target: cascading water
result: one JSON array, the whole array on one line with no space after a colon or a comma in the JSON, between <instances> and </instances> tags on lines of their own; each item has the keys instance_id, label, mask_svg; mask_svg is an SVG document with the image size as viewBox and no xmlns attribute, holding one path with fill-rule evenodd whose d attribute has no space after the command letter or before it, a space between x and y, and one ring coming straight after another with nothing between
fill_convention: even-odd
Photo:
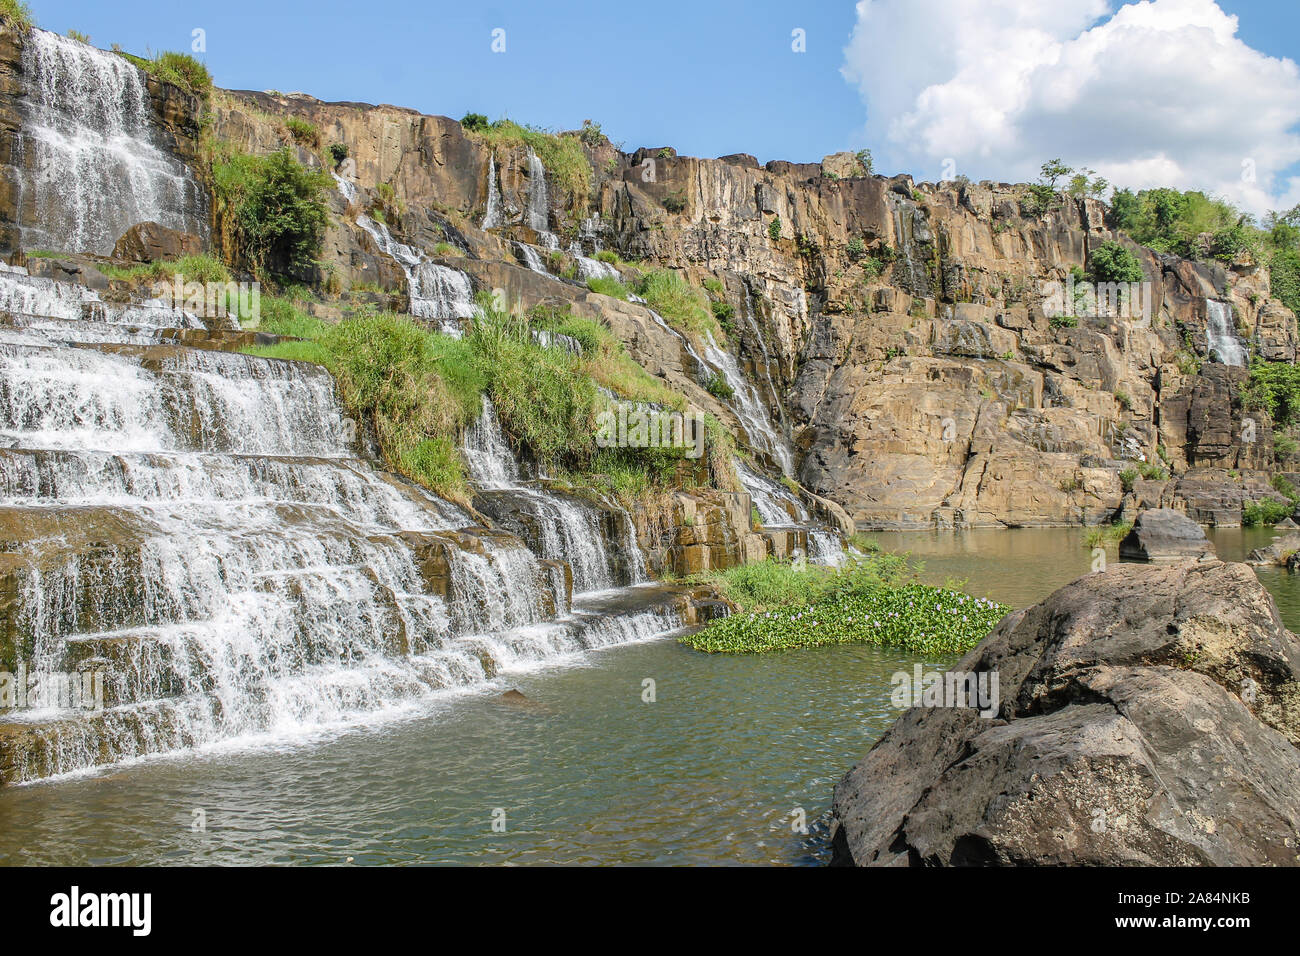
<instances>
[{"instance_id":1,"label":"cascading water","mask_svg":"<svg viewBox=\"0 0 1300 956\"><path fill-rule=\"evenodd\" d=\"M386 226L365 215L359 215L356 223L372 236L380 250L399 263L407 277L411 314L420 318L441 320L443 331L453 334L460 334L459 320L473 317L477 310L473 300L472 282L465 273L433 262L421 251L394 239Z\"/></svg>"},{"instance_id":2,"label":"cascading water","mask_svg":"<svg viewBox=\"0 0 1300 956\"><path fill-rule=\"evenodd\" d=\"M205 237L208 232L207 198L192 170L180 159L161 148L143 71L120 56L35 28L23 40L23 123L14 143L14 164L19 170L19 224L24 247L110 254L117 239L132 225L146 220Z\"/></svg>"},{"instance_id":3,"label":"cascading water","mask_svg":"<svg viewBox=\"0 0 1300 956\"><path fill-rule=\"evenodd\" d=\"M1233 328L1231 307L1222 301L1207 299L1207 324L1206 333L1208 357L1212 360L1216 359L1226 365L1240 367L1247 364L1247 351L1241 340L1237 337Z\"/></svg>"},{"instance_id":4,"label":"cascading water","mask_svg":"<svg viewBox=\"0 0 1300 956\"><path fill-rule=\"evenodd\" d=\"M502 223L500 190L498 185L495 158L494 154L490 157L488 179L488 197L485 214L481 227L484 231L499 227Z\"/></svg>"},{"instance_id":5,"label":"cascading water","mask_svg":"<svg viewBox=\"0 0 1300 956\"><path fill-rule=\"evenodd\" d=\"M681 624L675 605L647 592L609 621L581 603L553 624L547 618L569 610L562 576L509 534L473 529L467 513L357 459L331 377L315 366L171 345L156 333L146 349L124 344L138 332L110 325L90 293L6 271L0 277L0 297L27 310L50 308L67 327L97 327L107 345L92 345L19 322L22 312L0 316L0 537L7 543L1 597L14 612L8 630L0 632L0 661L21 664L44 685L78 668L103 673L104 709L84 712L52 704L0 712L0 781L23 781L147 755L234 741L309 736L334 726L407 711L441 689L474 687L505 669L612 643L652 636Z\"/></svg>"},{"instance_id":6,"label":"cascading water","mask_svg":"<svg viewBox=\"0 0 1300 956\"><path fill-rule=\"evenodd\" d=\"M604 508L522 483L520 469L502 429L491 401L484 395L481 417L466 432L463 450L471 479L487 502L483 505L501 522L526 539L544 559L565 559L571 567L575 593L606 590L623 583L632 584L646 581L645 561L636 540L630 516L621 509ZM611 530L605 526L606 515L612 513L619 526L622 545L618 552L610 548Z\"/></svg>"},{"instance_id":7,"label":"cascading water","mask_svg":"<svg viewBox=\"0 0 1300 956\"><path fill-rule=\"evenodd\" d=\"M737 477L750 496L764 528L775 530L803 528L807 531L809 557L817 564L839 565L844 559L844 549L839 535L835 532L811 525L811 518L801 499L780 483L760 474L749 467L741 459L736 459L735 466Z\"/></svg>"},{"instance_id":8,"label":"cascading water","mask_svg":"<svg viewBox=\"0 0 1300 956\"><path fill-rule=\"evenodd\" d=\"M711 365L720 372L733 393L730 404L746 432L752 447L768 452L778 461L784 474L789 475L793 469L793 456L783 437L777 432L757 391L743 374L735 357L729 352L718 345L710 332L706 332L705 355Z\"/></svg>"},{"instance_id":9,"label":"cascading water","mask_svg":"<svg viewBox=\"0 0 1300 956\"><path fill-rule=\"evenodd\" d=\"M530 148L527 154L529 174L527 211L527 224L540 235L555 239L549 231L549 199L545 167L534 151Z\"/></svg>"}]
</instances>

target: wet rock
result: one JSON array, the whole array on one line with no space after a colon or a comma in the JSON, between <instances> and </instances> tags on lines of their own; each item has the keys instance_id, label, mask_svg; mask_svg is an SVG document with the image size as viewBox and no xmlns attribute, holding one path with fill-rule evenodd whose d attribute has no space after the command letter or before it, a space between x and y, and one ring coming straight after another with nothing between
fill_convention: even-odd
<instances>
[{"instance_id":1,"label":"wet rock","mask_svg":"<svg viewBox=\"0 0 1300 956\"><path fill-rule=\"evenodd\" d=\"M1289 566L1290 559L1300 550L1300 532L1283 536L1275 537L1271 544L1265 547L1253 549L1247 558L1247 562L1254 565L1277 566Z\"/></svg>"},{"instance_id":2,"label":"wet rock","mask_svg":"<svg viewBox=\"0 0 1300 956\"><path fill-rule=\"evenodd\" d=\"M1296 833L1300 823L1300 641L1282 625L1273 600L1246 565L1186 561L1156 566L1117 565L1069 584L1040 604L1010 615L954 668L964 673L994 671L999 675L999 709L991 720L966 707L910 708L834 790L834 863L863 865L1297 865Z\"/></svg>"},{"instance_id":3,"label":"wet rock","mask_svg":"<svg viewBox=\"0 0 1300 956\"><path fill-rule=\"evenodd\" d=\"M1119 550L1121 558L1148 561L1174 560L1193 558L1213 557L1216 551L1202 528L1183 513L1167 508L1158 508L1141 512L1135 520L1132 530L1121 542Z\"/></svg>"}]
</instances>

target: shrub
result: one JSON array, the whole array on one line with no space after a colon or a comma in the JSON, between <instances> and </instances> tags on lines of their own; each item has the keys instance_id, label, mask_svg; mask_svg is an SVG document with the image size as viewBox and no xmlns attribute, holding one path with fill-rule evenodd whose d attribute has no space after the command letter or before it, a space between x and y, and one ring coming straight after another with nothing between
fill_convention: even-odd
<instances>
[{"instance_id":1,"label":"shrub","mask_svg":"<svg viewBox=\"0 0 1300 956\"><path fill-rule=\"evenodd\" d=\"M769 222L768 229L768 234L770 239L774 241L781 239L782 228L782 224L779 217L775 217Z\"/></svg>"},{"instance_id":2,"label":"shrub","mask_svg":"<svg viewBox=\"0 0 1300 956\"><path fill-rule=\"evenodd\" d=\"M1164 481L1168 479L1169 474L1165 468L1153 462L1144 462L1139 465L1139 472L1143 480Z\"/></svg>"},{"instance_id":3,"label":"shrub","mask_svg":"<svg viewBox=\"0 0 1300 956\"><path fill-rule=\"evenodd\" d=\"M1090 271L1094 280L1098 282L1122 282L1127 283L1143 281L1144 275L1140 262L1136 254L1116 241L1105 241L1093 250L1089 258Z\"/></svg>"},{"instance_id":4,"label":"shrub","mask_svg":"<svg viewBox=\"0 0 1300 956\"><path fill-rule=\"evenodd\" d=\"M1117 391L1113 394L1117 402L1124 410L1132 410L1132 398L1125 392L1121 391Z\"/></svg>"},{"instance_id":5,"label":"shrub","mask_svg":"<svg viewBox=\"0 0 1300 956\"><path fill-rule=\"evenodd\" d=\"M619 260L618 256L615 252L608 250L601 250L594 253L594 258L598 261L610 264L617 264Z\"/></svg>"},{"instance_id":6,"label":"shrub","mask_svg":"<svg viewBox=\"0 0 1300 956\"><path fill-rule=\"evenodd\" d=\"M285 125L296 143L313 148L319 148L320 142L320 134L318 128L308 121L297 117L290 117L285 120Z\"/></svg>"},{"instance_id":7,"label":"shrub","mask_svg":"<svg viewBox=\"0 0 1300 956\"><path fill-rule=\"evenodd\" d=\"M1247 407L1265 409L1275 424L1284 427L1290 426L1300 419L1300 366L1288 363L1255 361L1250 367L1248 378L1242 389L1244 402Z\"/></svg>"},{"instance_id":8,"label":"shrub","mask_svg":"<svg viewBox=\"0 0 1300 956\"><path fill-rule=\"evenodd\" d=\"M706 385L706 390L715 397L725 401L729 400L734 397L734 390L721 373L714 373Z\"/></svg>"},{"instance_id":9,"label":"shrub","mask_svg":"<svg viewBox=\"0 0 1300 956\"><path fill-rule=\"evenodd\" d=\"M308 169L299 164L286 147L267 156L235 154L213 163L214 186L220 214L230 223L238 253L255 273L283 274L310 269L317 258L327 220L327 208L324 196L334 183L328 173Z\"/></svg>"},{"instance_id":10,"label":"shrub","mask_svg":"<svg viewBox=\"0 0 1300 956\"><path fill-rule=\"evenodd\" d=\"M1083 536L1084 546L1090 549L1115 545L1128 535L1132 528L1133 521L1121 520L1106 526L1099 526L1086 529Z\"/></svg>"},{"instance_id":11,"label":"shrub","mask_svg":"<svg viewBox=\"0 0 1300 956\"><path fill-rule=\"evenodd\" d=\"M529 126L522 126L509 120L502 119L481 128L465 127L495 148L531 148L542 162L551 180L560 192L568 209L576 213L585 212L589 202L593 171L580 137L574 134L557 134Z\"/></svg>"},{"instance_id":12,"label":"shrub","mask_svg":"<svg viewBox=\"0 0 1300 956\"><path fill-rule=\"evenodd\" d=\"M847 243L846 250L847 254L851 261L856 261L862 258L865 254L865 243L863 239L859 237L855 237Z\"/></svg>"},{"instance_id":13,"label":"shrub","mask_svg":"<svg viewBox=\"0 0 1300 956\"><path fill-rule=\"evenodd\" d=\"M1290 516L1295 509L1295 505L1289 501L1280 501L1276 499L1266 499L1256 502L1248 502L1243 506L1242 519L1242 526L1251 527L1259 525L1273 525Z\"/></svg>"},{"instance_id":14,"label":"shrub","mask_svg":"<svg viewBox=\"0 0 1300 956\"><path fill-rule=\"evenodd\" d=\"M69 29L66 34L69 38L88 45L91 45L91 37L87 34L75 29Z\"/></svg>"},{"instance_id":15,"label":"shrub","mask_svg":"<svg viewBox=\"0 0 1300 956\"><path fill-rule=\"evenodd\" d=\"M349 148L347 144L342 142L334 142L327 148L335 169L349 156Z\"/></svg>"},{"instance_id":16,"label":"shrub","mask_svg":"<svg viewBox=\"0 0 1300 956\"><path fill-rule=\"evenodd\" d=\"M466 130L471 132L482 133L486 132L490 126L488 118L485 115L471 112L467 112L460 120L461 126Z\"/></svg>"},{"instance_id":17,"label":"shrub","mask_svg":"<svg viewBox=\"0 0 1300 956\"><path fill-rule=\"evenodd\" d=\"M1140 476L1136 469L1130 467L1122 470L1118 476L1125 494L1131 493L1136 482Z\"/></svg>"},{"instance_id":18,"label":"shrub","mask_svg":"<svg viewBox=\"0 0 1300 956\"><path fill-rule=\"evenodd\" d=\"M669 194L663 199L662 203L666 210L671 213L677 214L685 211L688 204L684 190L678 190Z\"/></svg>"},{"instance_id":19,"label":"shrub","mask_svg":"<svg viewBox=\"0 0 1300 956\"><path fill-rule=\"evenodd\" d=\"M1300 314L1300 252L1293 248L1279 250L1273 254L1270 263L1270 294L1294 312Z\"/></svg>"},{"instance_id":20,"label":"shrub","mask_svg":"<svg viewBox=\"0 0 1300 956\"><path fill-rule=\"evenodd\" d=\"M165 51L158 54L150 60L144 61L144 69L159 79L177 86L190 93L206 99L211 95L213 84L211 75L205 66L189 54L171 51Z\"/></svg>"},{"instance_id":21,"label":"shrub","mask_svg":"<svg viewBox=\"0 0 1300 956\"><path fill-rule=\"evenodd\" d=\"M1074 316L1053 315L1049 319L1049 325L1053 328L1073 328L1078 326L1078 318Z\"/></svg>"}]
</instances>

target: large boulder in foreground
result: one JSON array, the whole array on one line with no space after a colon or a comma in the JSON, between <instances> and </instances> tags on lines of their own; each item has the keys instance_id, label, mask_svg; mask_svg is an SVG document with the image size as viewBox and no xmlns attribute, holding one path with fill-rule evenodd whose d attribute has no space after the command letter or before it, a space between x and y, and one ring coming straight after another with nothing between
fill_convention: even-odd
<instances>
[{"instance_id":1,"label":"large boulder in foreground","mask_svg":"<svg viewBox=\"0 0 1300 956\"><path fill-rule=\"evenodd\" d=\"M1121 558L1146 561L1182 560L1188 558L1214 557L1216 552L1201 526L1181 512L1163 508L1143 511L1138 515L1130 532L1120 543L1119 550Z\"/></svg>"},{"instance_id":2,"label":"large boulder in foreground","mask_svg":"<svg viewBox=\"0 0 1300 956\"><path fill-rule=\"evenodd\" d=\"M834 790L833 863L861 865L1297 865L1300 830L1300 641L1282 625L1274 602L1248 566L1209 560L1160 565L1116 565L1066 586L1037 606L1010 614L954 670L998 673L1000 698L996 713L987 718L968 708L916 707L908 710Z\"/></svg>"},{"instance_id":3,"label":"large boulder in foreground","mask_svg":"<svg viewBox=\"0 0 1300 956\"><path fill-rule=\"evenodd\" d=\"M198 236L169 228L151 220L132 225L117 241L113 250L113 258L143 263L159 261L172 261L186 256L197 255L203 251L203 242Z\"/></svg>"}]
</instances>

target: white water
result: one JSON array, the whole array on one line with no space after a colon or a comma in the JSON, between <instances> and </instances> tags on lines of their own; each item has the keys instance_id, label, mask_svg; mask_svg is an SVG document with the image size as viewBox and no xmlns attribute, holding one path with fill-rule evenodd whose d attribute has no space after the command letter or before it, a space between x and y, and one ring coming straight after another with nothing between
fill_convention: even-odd
<instances>
[{"instance_id":1,"label":"white water","mask_svg":"<svg viewBox=\"0 0 1300 956\"><path fill-rule=\"evenodd\" d=\"M793 458L790 448L774 427L765 406L754 387L743 374L735 357L717 344L711 333L706 332L705 355L711 365L719 371L734 394L728 403L739 419L748 437L751 447L768 452L778 461L784 474L791 475L793 470Z\"/></svg>"},{"instance_id":2,"label":"white water","mask_svg":"<svg viewBox=\"0 0 1300 956\"><path fill-rule=\"evenodd\" d=\"M327 728L406 710L442 690L477 687L508 668L603 644L650 637L680 623L663 607L596 621L583 610L548 624L550 614L567 610L562 582L516 538L467 530L467 514L358 460L331 378L318 367L229 353L170 347L139 349L74 347L41 330L0 328L0 447L0 501L0 521L20 585L14 632L32 642L29 668L44 679L88 661L105 673L108 708L94 715L56 710L9 711L0 720L24 728L22 741L6 743L24 780L152 754L256 740L305 738ZM124 342L139 333L96 322L93 309L84 319L64 319ZM86 302L75 290L40 286L45 304ZM435 587L438 562L446 567L445 585Z\"/></svg>"},{"instance_id":3,"label":"white water","mask_svg":"<svg viewBox=\"0 0 1300 956\"><path fill-rule=\"evenodd\" d=\"M1231 307L1227 303L1207 298L1207 327L1206 332L1208 356L1230 366L1243 366L1247 364L1247 354L1246 349L1233 330Z\"/></svg>"},{"instance_id":4,"label":"white water","mask_svg":"<svg viewBox=\"0 0 1300 956\"><path fill-rule=\"evenodd\" d=\"M528 183L527 222L530 227L540 234L554 238L549 232L549 200L545 166L530 147L528 151L529 185Z\"/></svg>"},{"instance_id":5,"label":"white water","mask_svg":"<svg viewBox=\"0 0 1300 956\"><path fill-rule=\"evenodd\" d=\"M394 239L386 226L365 215L359 215L356 223L370 234L381 251L393 258L402 268L407 278L411 314L417 317L441 320L443 331L453 334L460 334L459 320L473 317L477 310L473 300L473 288L469 276L462 272L430 261L422 251Z\"/></svg>"},{"instance_id":6,"label":"white water","mask_svg":"<svg viewBox=\"0 0 1300 956\"><path fill-rule=\"evenodd\" d=\"M18 204L20 215L33 211L19 223L24 247L110 254L117 239L134 223L149 221L202 236L208 234L206 194L184 162L164 150L154 127L151 103L142 72L122 57L55 34L34 28L23 42L23 125L14 145L21 193Z\"/></svg>"},{"instance_id":7,"label":"white water","mask_svg":"<svg viewBox=\"0 0 1300 956\"><path fill-rule=\"evenodd\" d=\"M611 552L607 534L602 523L603 510L568 496L523 484L518 463L501 428L495 409L490 400L484 395L482 415L466 433L463 449L471 481L509 512L517 512L524 524L535 522L535 547L543 558L567 561L572 569L574 593L607 590L621 583L616 578L620 555ZM636 540L630 516L613 506L622 531L622 556L628 563L630 584L646 580L644 557Z\"/></svg>"},{"instance_id":8,"label":"white water","mask_svg":"<svg viewBox=\"0 0 1300 956\"><path fill-rule=\"evenodd\" d=\"M495 154L490 157L488 180L488 199L485 214L481 227L484 231L498 227L502 224L501 207L501 198L496 169Z\"/></svg>"},{"instance_id":9,"label":"white water","mask_svg":"<svg viewBox=\"0 0 1300 956\"><path fill-rule=\"evenodd\" d=\"M521 242L516 242L515 247L524 260L525 264L531 271L545 275L549 275L549 271L546 267L537 248L529 244Z\"/></svg>"},{"instance_id":10,"label":"white water","mask_svg":"<svg viewBox=\"0 0 1300 956\"><path fill-rule=\"evenodd\" d=\"M803 528L807 529L809 559L818 564L840 565L846 554L839 534L828 529L813 526L807 509L799 498L781 483L758 473L737 457L735 463L736 475L750 496L753 504L758 511L763 527L772 529Z\"/></svg>"}]
</instances>

